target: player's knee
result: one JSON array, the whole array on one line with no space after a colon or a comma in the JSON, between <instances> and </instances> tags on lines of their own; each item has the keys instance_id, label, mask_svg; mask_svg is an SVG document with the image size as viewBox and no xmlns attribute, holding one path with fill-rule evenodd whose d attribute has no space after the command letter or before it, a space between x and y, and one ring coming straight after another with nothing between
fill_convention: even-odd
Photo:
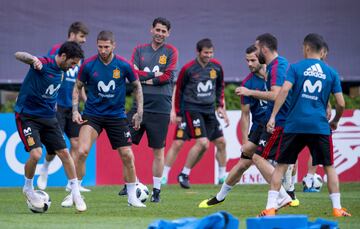
<instances>
[{"instance_id":1,"label":"player's knee","mask_svg":"<svg viewBox=\"0 0 360 229\"><path fill-rule=\"evenodd\" d=\"M77 153L77 157L79 160L83 160L87 158L89 152L90 151L85 148L80 147L77 149L79 149Z\"/></svg>"},{"instance_id":2,"label":"player's knee","mask_svg":"<svg viewBox=\"0 0 360 229\"><path fill-rule=\"evenodd\" d=\"M200 139L202 140L198 140L196 144L197 144L199 148L203 151L206 151L208 149L209 145L209 141L206 139Z\"/></svg>"},{"instance_id":3,"label":"player's knee","mask_svg":"<svg viewBox=\"0 0 360 229\"><path fill-rule=\"evenodd\" d=\"M120 149L119 151L122 161L124 165L132 165L134 160L134 156L131 150L129 149Z\"/></svg>"},{"instance_id":4,"label":"player's knee","mask_svg":"<svg viewBox=\"0 0 360 229\"><path fill-rule=\"evenodd\" d=\"M35 161L39 161L42 155L42 153L41 149L35 149L31 151L30 154L30 159Z\"/></svg>"},{"instance_id":5,"label":"player's knee","mask_svg":"<svg viewBox=\"0 0 360 229\"><path fill-rule=\"evenodd\" d=\"M55 151L57 156L61 159L68 159L70 156L67 149L63 149Z\"/></svg>"},{"instance_id":6,"label":"player's knee","mask_svg":"<svg viewBox=\"0 0 360 229\"><path fill-rule=\"evenodd\" d=\"M222 137L216 140L216 146L218 149L225 150L226 144L225 138L223 137Z\"/></svg>"}]
</instances>

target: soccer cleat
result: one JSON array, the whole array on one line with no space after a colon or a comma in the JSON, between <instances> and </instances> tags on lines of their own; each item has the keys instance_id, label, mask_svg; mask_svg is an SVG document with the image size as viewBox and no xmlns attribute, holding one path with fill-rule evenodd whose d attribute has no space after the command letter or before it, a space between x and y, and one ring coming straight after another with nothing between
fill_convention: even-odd
<instances>
[{"instance_id":1,"label":"soccer cleat","mask_svg":"<svg viewBox=\"0 0 360 229\"><path fill-rule=\"evenodd\" d=\"M72 194L71 193L67 195L64 199L61 204L62 207L68 208L72 207L74 203Z\"/></svg>"},{"instance_id":2,"label":"soccer cleat","mask_svg":"<svg viewBox=\"0 0 360 229\"><path fill-rule=\"evenodd\" d=\"M41 209L44 208L44 202L40 197L40 196L36 194L34 190L30 189L32 190L23 190L23 193L26 198L30 203L33 207Z\"/></svg>"},{"instance_id":3,"label":"soccer cleat","mask_svg":"<svg viewBox=\"0 0 360 229\"><path fill-rule=\"evenodd\" d=\"M300 201L296 198L295 191L295 190L293 191L287 191L288 195L290 196L292 200L289 204L289 206L294 207L298 207L300 205Z\"/></svg>"},{"instance_id":4,"label":"soccer cleat","mask_svg":"<svg viewBox=\"0 0 360 229\"><path fill-rule=\"evenodd\" d=\"M178 176L178 181L181 187L185 189L190 189L189 176L185 174L181 173Z\"/></svg>"},{"instance_id":5,"label":"soccer cleat","mask_svg":"<svg viewBox=\"0 0 360 229\"><path fill-rule=\"evenodd\" d=\"M217 200L216 196L213 197L205 200L204 200L197 206L200 208L210 208L220 204L223 202L224 202L225 199L221 200L222 201Z\"/></svg>"},{"instance_id":6,"label":"soccer cleat","mask_svg":"<svg viewBox=\"0 0 360 229\"><path fill-rule=\"evenodd\" d=\"M84 187L80 185L79 186L79 191L82 192L91 192L91 190ZM67 184L65 189L67 192L71 192L71 188L69 184Z\"/></svg>"},{"instance_id":7,"label":"soccer cleat","mask_svg":"<svg viewBox=\"0 0 360 229\"><path fill-rule=\"evenodd\" d=\"M82 195L75 196L74 194L73 199L73 201L75 205L76 210L79 212L83 212L87 210L87 208L86 204L84 200L81 196Z\"/></svg>"},{"instance_id":8,"label":"soccer cleat","mask_svg":"<svg viewBox=\"0 0 360 229\"><path fill-rule=\"evenodd\" d=\"M153 188L153 190L152 194L151 199L150 201L155 203L159 203L160 201L160 194L161 190L159 189Z\"/></svg>"},{"instance_id":9,"label":"soccer cleat","mask_svg":"<svg viewBox=\"0 0 360 229\"><path fill-rule=\"evenodd\" d=\"M268 216L272 216L276 215L276 209L274 208L269 208L271 209L266 209L262 211L261 212L258 216L259 217Z\"/></svg>"},{"instance_id":10,"label":"soccer cleat","mask_svg":"<svg viewBox=\"0 0 360 229\"><path fill-rule=\"evenodd\" d=\"M119 191L118 195L122 196L126 196L128 193L127 192L127 188L125 184L124 187Z\"/></svg>"},{"instance_id":11,"label":"soccer cleat","mask_svg":"<svg viewBox=\"0 0 360 229\"><path fill-rule=\"evenodd\" d=\"M277 204L276 208L273 209L276 209L276 211L284 207L285 207L289 206L292 200L290 196L288 195L286 195L286 196L280 199L279 197L277 200Z\"/></svg>"},{"instance_id":12,"label":"soccer cleat","mask_svg":"<svg viewBox=\"0 0 360 229\"><path fill-rule=\"evenodd\" d=\"M40 172L40 174L38 178L37 179L37 185L40 190L45 190L47 186L48 175L48 171L46 170L41 169Z\"/></svg>"},{"instance_id":13,"label":"soccer cleat","mask_svg":"<svg viewBox=\"0 0 360 229\"><path fill-rule=\"evenodd\" d=\"M343 208L337 209L339 208L333 208L333 216L336 217L348 217L353 216L346 210L348 209Z\"/></svg>"},{"instance_id":14,"label":"soccer cleat","mask_svg":"<svg viewBox=\"0 0 360 229\"><path fill-rule=\"evenodd\" d=\"M166 185L167 183L167 178L166 177L162 177L161 182L162 185Z\"/></svg>"},{"instance_id":15,"label":"soccer cleat","mask_svg":"<svg viewBox=\"0 0 360 229\"><path fill-rule=\"evenodd\" d=\"M140 208L145 208L146 206L146 205L142 203L139 199L135 198L130 198L129 196L128 201L128 206L130 206Z\"/></svg>"}]
</instances>

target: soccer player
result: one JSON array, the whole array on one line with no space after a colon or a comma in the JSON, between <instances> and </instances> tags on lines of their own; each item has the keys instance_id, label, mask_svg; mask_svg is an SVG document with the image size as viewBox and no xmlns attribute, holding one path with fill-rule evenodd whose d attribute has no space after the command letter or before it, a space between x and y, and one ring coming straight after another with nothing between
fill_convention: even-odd
<instances>
[{"instance_id":1,"label":"soccer player","mask_svg":"<svg viewBox=\"0 0 360 229\"><path fill-rule=\"evenodd\" d=\"M178 59L178 52L176 48L170 44L164 43L170 34L171 24L166 18L159 17L154 19L151 30L152 38L151 43L137 46L134 50L131 58L131 62L137 71L140 80L143 87L144 99L144 118L141 124L140 129L136 130L131 127L131 133L133 144L139 144L145 131L148 139L148 146L153 150L154 159L152 164L153 184L153 189L151 197L151 202L160 203L161 180L164 164L164 149L170 116L173 87L173 81ZM137 105L135 101L131 110L128 115L130 120L136 110ZM126 195L126 185L119 193L119 195Z\"/></svg>"},{"instance_id":2,"label":"soccer player","mask_svg":"<svg viewBox=\"0 0 360 229\"><path fill-rule=\"evenodd\" d=\"M213 58L214 52L214 47L210 39L206 38L197 42L196 46L197 52L197 57L183 66L180 72L176 84L175 101L176 120L179 125L184 122L186 123L190 137L196 139L195 145L190 150L187 157L185 165L178 177L178 181L181 187L186 189L190 188L189 179L189 175L193 167L198 163L209 146L209 140L213 142L221 153L225 155L225 164L226 162L226 143L223 134L222 128L216 117L215 112L217 112L219 116L224 119L227 126L229 122L224 106L224 78L223 69L219 61ZM180 138L180 132L176 133Z\"/></svg>"},{"instance_id":3,"label":"soccer player","mask_svg":"<svg viewBox=\"0 0 360 229\"><path fill-rule=\"evenodd\" d=\"M179 152L184 144L186 140L190 140L188 133L186 120L184 116L180 124L176 126L175 132L174 139L171 146L166 155L165 159L164 168L162 176L162 184L166 184L168 179L168 175L170 171L172 166L174 163ZM223 184L225 180L226 176L226 152L224 146L220 145L216 153L216 159L219 165L218 175L219 179L218 180L218 184ZM176 123L176 114L174 105L174 101L172 111L171 120L172 123ZM174 93L176 92L176 86L174 89ZM174 94L173 100L175 96ZM220 142L215 142L218 143Z\"/></svg>"},{"instance_id":4,"label":"soccer player","mask_svg":"<svg viewBox=\"0 0 360 229\"><path fill-rule=\"evenodd\" d=\"M40 196L35 194L33 186L33 179L37 163L42 155L42 144L44 144L48 152L55 152L62 162L71 187L72 199L75 203L76 209L81 212L86 210L86 205L81 196L79 190L78 181L73 160L67 150L60 126L56 117L56 112L55 108L59 89L63 79L65 71L74 66L84 57L81 47L75 42L65 42L60 48L57 55L46 57L36 57L24 52L19 52L15 53L15 58L31 66L27 74L21 88L16 104L15 109L16 123L18 132L23 143L30 156L25 165L25 183L23 188L23 192L27 199L34 207L39 208L44 207L44 203Z\"/></svg>"},{"instance_id":5,"label":"soccer player","mask_svg":"<svg viewBox=\"0 0 360 229\"><path fill-rule=\"evenodd\" d=\"M280 181L289 164L293 164L296 162L298 155L305 146L309 147L313 160L314 165L321 164L324 166L324 170L328 178L328 188L333 208L333 216L337 217L352 216L347 210L341 207L338 176L333 165L333 153L332 140L330 136L331 129L335 130L342 115L345 105L338 73L332 68L320 60L324 42L323 37L317 34L312 33L307 35L304 39L303 46L303 52L305 59L296 63L291 65L287 73L286 80L277 97L275 103L272 113L267 125L268 132L274 131L275 121L276 116L288 95L291 95L291 104L276 159L278 163L272 176L266 209L261 212L260 216L269 215L275 215L276 200L278 196L278 191L280 187ZM329 124L326 115L326 110L330 94L333 93L336 101L336 114Z\"/></svg>"},{"instance_id":6,"label":"soccer player","mask_svg":"<svg viewBox=\"0 0 360 229\"><path fill-rule=\"evenodd\" d=\"M85 60L80 69L78 77L74 87L72 105L73 103L73 121L82 124L79 135L79 146L77 160L77 173L81 180L85 174L85 161L93 143L104 129L105 129L113 149L118 151L123 163L123 169L124 179L128 188L128 202L129 206L140 207L147 207L136 198L136 174L134 162L134 156L131 147L132 141L128 121L125 112L126 79L134 86L134 96L138 106L136 112L133 116L131 121L135 129L138 129L142 120L143 108L143 100L142 89L136 73L132 66L124 59L113 52L116 46L114 34L110 31L101 31L97 37L97 44L98 54L91 57ZM83 115L78 112L79 93L85 85L87 91L87 98Z\"/></svg>"},{"instance_id":7,"label":"soccer player","mask_svg":"<svg viewBox=\"0 0 360 229\"><path fill-rule=\"evenodd\" d=\"M71 147L70 148L70 154L74 160L75 157L77 148L78 148L78 137L79 133L80 125L72 121L72 93L73 89L78 73L80 66L81 60L75 67L70 69L65 73L63 82L59 90L59 95L57 98L56 116L61 127L63 133L65 133L70 140ZM68 37L67 41L73 41L81 45L86 42L86 36L88 35L89 31L85 24L81 22L75 22L70 25L68 32ZM40 170L40 174L37 180L37 185L40 190L45 190L47 186L48 174L48 168L51 162L55 156L55 152L47 152L44 163ZM49 55L56 55L58 52L61 44L55 44L49 52ZM79 180L80 192L87 192L91 190L85 188L81 186L81 180ZM82 96L86 101L86 96L84 90L82 92ZM66 187L66 191L70 191L70 187L69 182Z\"/></svg>"},{"instance_id":8,"label":"soccer player","mask_svg":"<svg viewBox=\"0 0 360 229\"><path fill-rule=\"evenodd\" d=\"M242 111L240 120L242 136L242 149L241 158L235 166L231 170L229 174L217 195L209 199L204 200L199 204L199 208L207 208L212 207L223 202L226 196L239 181L243 173L251 166L252 162L251 157L246 156L244 152L248 152L248 154L254 154L255 151L263 137L267 120L266 113L269 101L258 99L254 97L241 95L241 110ZM267 88L266 84L268 76L266 72L266 65L260 63L257 54L257 49L254 44L246 49L246 60L251 73L244 80L241 87L244 87L250 90L254 90L266 92ZM291 199L286 195L286 191L283 189L284 197L280 198L279 197L277 209L288 203ZM252 117L252 123L249 135L247 135L250 127L250 112ZM237 94L241 88L239 86L236 91ZM275 159L271 157L267 159Z\"/></svg>"}]
</instances>

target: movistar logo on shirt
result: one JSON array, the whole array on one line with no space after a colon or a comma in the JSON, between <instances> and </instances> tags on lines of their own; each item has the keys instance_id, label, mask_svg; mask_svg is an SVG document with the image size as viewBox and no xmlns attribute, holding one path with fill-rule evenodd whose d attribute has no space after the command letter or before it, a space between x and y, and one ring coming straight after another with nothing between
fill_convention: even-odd
<instances>
[{"instance_id":1,"label":"movistar logo on shirt","mask_svg":"<svg viewBox=\"0 0 360 229\"><path fill-rule=\"evenodd\" d=\"M209 81L206 81L206 83L200 82L198 83L197 88L197 93L198 91L197 96L200 97L204 97L209 96L211 95L211 91L213 88L213 86L211 80L207 80Z\"/></svg>"},{"instance_id":2,"label":"movistar logo on shirt","mask_svg":"<svg viewBox=\"0 0 360 229\"><path fill-rule=\"evenodd\" d=\"M97 87L98 85L98 89L99 93L98 94L100 97L113 98L115 95L111 93L111 92L115 90L115 82L116 81L112 80L107 84L106 85L103 81L99 81Z\"/></svg>"},{"instance_id":3,"label":"movistar logo on shirt","mask_svg":"<svg viewBox=\"0 0 360 229\"><path fill-rule=\"evenodd\" d=\"M324 74L322 69L319 63L317 63L315 64L310 67L304 72L304 76L311 76L323 79L326 79L326 75Z\"/></svg>"},{"instance_id":4,"label":"movistar logo on shirt","mask_svg":"<svg viewBox=\"0 0 360 229\"><path fill-rule=\"evenodd\" d=\"M57 94L56 92L58 91L61 85L62 84L59 84L55 87L52 83L51 85L49 85L45 92L46 93L41 96L44 98L51 98L56 96Z\"/></svg>"}]
</instances>

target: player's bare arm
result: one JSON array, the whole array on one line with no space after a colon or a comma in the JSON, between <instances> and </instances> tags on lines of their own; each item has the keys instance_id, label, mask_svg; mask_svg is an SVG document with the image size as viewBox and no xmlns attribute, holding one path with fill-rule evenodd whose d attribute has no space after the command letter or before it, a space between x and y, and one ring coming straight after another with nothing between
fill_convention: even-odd
<instances>
[{"instance_id":1,"label":"player's bare arm","mask_svg":"<svg viewBox=\"0 0 360 229\"><path fill-rule=\"evenodd\" d=\"M42 68L42 64L40 60L36 57L26 52L16 52L15 55L16 59L24 63L28 64L33 65L34 69L39 70L43 69Z\"/></svg>"},{"instance_id":2,"label":"player's bare arm","mask_svg":"<svg viewBox=\"0 0 360 229\"><path fill-rule=\"evenodd\" d=\"M279 92L277 97L276 98L272 113L270 118L267 124L267 131L270 133L272 133L275 127L275 118L280 109L286 100L287 96L293 85L291 82L287 81L285 81Z\"/></svg>"},{"instance_id":3,"label":"player's bare arm","mask_svg":"<svg viewBox=\"0 0 360 229\"><path fill-rule=\"evenodd\" d=\"M248 104L242 104L241 107L241 113L240 122L242 137L242 144L244 145L248 140L248 135L250 123L250 105Z\"/></svg>"},{"instance_id":4,"label":"player's bare arm","mask_svg":"<svg viewBox=\"0 0 360 229\"><path fill-rule=\"evenodd\" d=\"M334 94L335 98L335 106L336 112L335 117L331 120L330 125L330 126L332 130L336 130L338 125L338 123L342 115L345 108L345 101L342 93L340 92L341 93L336 93Z\"/></svg>"},{"instance_id":5,"label":"player's bare arm","mask_svg":"<svg viewBox=\"0 0 360 229\"><path fill-rule=\"evenodd\" d=\"M230 124L230 122L225 109L223 107L219 106L217 109L217 111L219 118L224 119L225 125L225 127L228 127Z\"/></svg>"},{"instance_id":6,"label":"player's bare arm","mask_svg":"<svg viewBox=\"0 0 360 229\"><path fill-rule=\"evenodd\" d=\"M142 88L140 83L141 82L137 80L132 83L134 92L133 95L137 105L137 112L133 115L132 122L134 129L137 130L140 128L140 125L142 121L143 113L143 95Z\"/></svg>"},{"instance_id":7,"label":"player's bare arm","mask_svg":"<svg viewBox=\"0 0 360 229\"><path fill-rule=\"evenodd\" d=\"M243 95L244 96L250 96L255 98L256 99L270 101L275 101L276 98L281 88L280 86L273 86L271 87L271 91L264 91L252 90L242 86L235 89L235 93L239 96Z\"/></svg>"},{"instance_id":8,"label":"player's bare arm","mask_svg":"<svg viewBox=\"0 0 360 229\"><path fill-rule=\"evenodd\" d=\"M81 124L85 122L82 118L81 115L78 110L79 104L80 91L82 91L84 84L83 82L77 79L73 90L72 99L72 118L73 122L75 122L79 124Z\"/></svg>"}]
</instances>

